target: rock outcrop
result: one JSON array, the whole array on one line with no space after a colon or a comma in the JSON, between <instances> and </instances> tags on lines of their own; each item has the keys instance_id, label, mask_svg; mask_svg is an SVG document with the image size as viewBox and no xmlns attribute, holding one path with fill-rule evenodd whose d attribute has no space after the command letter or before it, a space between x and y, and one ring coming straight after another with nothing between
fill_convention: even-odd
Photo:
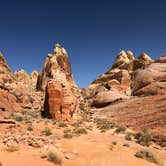
<instances>
[{"instance_id":1,"label":"rock outcrop","mask_svg":"<svg viewBox=\"0 0 166 166\"><path fill-rule=\"evenodd\" d=\"M14 76L5 59L3 56L3 55L0 51L0 85L5 84L3 83L11 82Z\"/></svg>"},{"instance_id":2,"label":"rock outcrop","mask_svg":"<svg viewBox=\"0 0 166 166\"><path fill-rule=\"evenodd\" d=\"M69 86L76 87L76 85L74 82L71 69L71 65L68 58L68 55L65 49L63 48L58 44L56 44L54 49L54 53L52 54L48 54L46 59L45 62L45 63L38 76L37 85L37 90L45 91L46 86L48 81L51 79L59 80L64 83L67 84L69 84Z\"/></svg>"},{"instance_id":3,"label":"rock outcrop","mask_svg":"<svg viewBox=\"0 0 166 166\"><path fill-rule=\"evenodd\" d=\"M10 91L12 91L12 87L10 86L12 83L14 79L14 75L13 73L7 64L7 63L4 57L3 56L1 52L0 55L0 109L3 111L13 111L17 109L17 110L21 110L21 107L19 102L16 96Z\"/></svg>"},{"instance_id":4,"label":"rock outcrop","mask_svg":"<svg viewBox=\"0 0 166 166\"><path fill-rule=\"evenodd\" d=\"M77 110L78 106L78 102L76 98L71 90L69 86L65 86L62 82L54 80L49 80L46 87L45 99L44 106L44 111L42 112L43 116L59 120L69 121L71 118L74 112Z\"/></svg>"},{"instance_id":5,"label":"rock outcrop","mask_svg":"<svg viewBox=\"0 0 166 166\"><path fill-rule=\"evenodd\" d=\"M94 113L94 117L110 119L124 125L126 125L135 130L140 131L147 129L152 133L153 139L160 144L166 141L166 129L165 131L166 121L165 107L166 99L166 56L161 56L158 60L154 61L145 53L142 54L136 59L131 51L122 51L118 56L110 70L100 76L89 85L86 89L82 90L82 92L86 99L88 100L91 111Z\"/></svg>"},{"instance_id":6,"label":"rock outcrop","mask_svg":"<svg viewBox=\"0 0 166 166\"><path fill-rule=\"evenodd\" d=\"M31 82L31 87L34 89L32 90L36 90L37 81L38 77L38 72L37 71L33 71L30 76Z\"/></svg>"},{"instance_id":7,"label":"rock outcrop","mask_svg":"<svg viewBox=\"0 0 166 166\"><path fill-rule=\"evenodd\" d=\"M149 65L154 61L145 53L143 53L136 59L131 51L121 51L115 60L115 62L109 70L105 73L101 75L89 85L86 89L82 90L82 93L85 98L88 99L90 107L91 106L98 107L104 105L110 101L110 96L112 93L111 102L113 102L119 100L123 100L128 99L131 95L131 77L132 73L138 69L143 69L148 65ZM102 100L98 100L99 96L103 96L103 94L105 94L103 99ZM118 96L118 98L116 97L114 96ZM100 101L100 103L97 102ZM102 93L101 95L99 94Z\"/></svg>"},{"instance_id":8,"label":"rock outcrop","mask_svg":"<svg viewBox=\"0 0 166 166\"><path fill-rule=\"evenodd\" d=\"M10 68L9 68L5 59L1 52L0 57L0 103L0 108L4 110L13 111L18 110L16 111L21 111L26 108L31 109L33 109L35 106L35 109L41 109L42 102L40 100L42 95L35 91L37 89L32 87L36 87L35 82L37 82L37 76L35 81L35 79L34 73L31 77L23 70L20 70L13 73Z\"/></svg>"},{"instance_id":9,"label":"rock outcrop","mask_svg":"<svg viewBox=\"0 0 166 166\"><path fill-rule=\"evenodd\" d=\"M80 95L79 90L74 82L74 80L72 74L71 67L66 50L63 48L58 44L56 44L54 49L54 53L52 54L48 54L44 65L38 76L37 85L37 90L44 91L45 91L45 95L44 110L42 114L47 117L52 118L59 120L70 120L71 117L73 113L77 110L79 103L78 99Z\"/></svg>"},{"instance_id":10,"label":"rock outcrop","mask_svg":"<svg viewBox=\"0 0 166 166\"><path fill-rule=\"evenodd\" d=\"M162 59L162 63L158 63L161 61L161 57L157 62L151 64L144 69L140 69L134 72L132 76L132 85L131 83L132 94L138 96L145 95L143 96L152 95L159 95L166 94L166 61L165 64L163 60Z\"/></svg>"}]
</instances>

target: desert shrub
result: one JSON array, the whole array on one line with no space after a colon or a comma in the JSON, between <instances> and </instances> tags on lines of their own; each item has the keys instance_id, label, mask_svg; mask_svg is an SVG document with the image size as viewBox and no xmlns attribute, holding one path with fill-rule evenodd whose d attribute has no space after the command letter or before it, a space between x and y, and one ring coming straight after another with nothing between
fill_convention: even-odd
<instances>
[{"instance_id":1,"label":"desert shrub","mask_svg":"<svg viewBox=\"0 0 166 166\"><path fill-rule=\"evenodd\" d=\"M145 129L144 131L143 129L143 132L138 133L135 135L135 139L138 140L136 142L144 146L149 146L151 142L152 138L149 132L147 132L149 131Z\"/></svg>"},{"instance_id":2,"label":"desert shrub","mask_svg":"<svg viewBox=\"0 0 166 166\"><path fill-rule=\"evenodd\" d=\"M53 164L61 165L63 161L63 154L59 151L56 149L51 149L53 150L49 150L47 153L47 157L48 161L55 163Z\"/></svg>"},{"instance_id":3,"label":"desert shrub","mask_svg":"<svg viewBox=\"0 0 166 166\"><path fill-rule=\"evenodd\" d=\"M137 152L136 152L135 156L138 158L146 159L148 161L152 162L161 166L164 166L163 162L159 159L157 155L153 153L148 150L141 150Z\"/></svg>"},{"instance_id":4,"label":"desert shrub","mask_svg":"<svg viewBox=\"0 0 166 166\"><path fill-rule=\"evenodd\" d=\"M91 121L91 116L90 118L91 114L90 112L83 103L81 103L79 107L80 112L82 117L84 121Z\"/></svg>"},{"instance_id":5,"label":"desert shrub","mask_svg":"<svg viewBox=\"0 0 166 166\"><path fill-rule=\"evenodd\" d=\"M59 122L58 126L61 127L67 127L68 126L66 122Z\"/></svg>"},{"instance_id":6,"label":"desert shrub","mask_svg":"<svg viewBox=\"0 0 166 166\"><path fill-rule=\"evenodd\" d=\"M76 127L73 131L74 134L79 135L83 134L87 134L87 132L85 128L81 127L77 128Z\"/></svg>"},{"instance_id":7,"label":"desert shrub","mask_svg":"<svg viewBox=\"0 0 166 166\"><path fill-rule=\"evenodd\" d=\"M52 124L55 125L56 125L57 122L55 121L54 120Z\"/></svg>"},{"instance_id":8,"label":"desert shrub","mask_svg":"<svg viewBox=\"0 0 166 166\"><path fill-rule=\"evenodd\" d=\"M166 142L161 142L159 145L162 147L166 147Z\"/></svg>"},{"instance_id":9,"label":"desert shrub","mask_svg":"<svg viewBox=\"0 0 166 166\"><path fill-rule=\"evenodd\" d=\"M79 122L71 123L71 127L72 126L76 128L81 126L82 122L81 121Z\"/></svg>"},{"instance_id":10,"label":"desert shrub","mask_svg":"<svg viewBox=\"0 0 166 166\"><path fill-rule=\"evenodd\" d=\"M116 141L112 141L113 146L114 145L117 145L117 142Z\"/></svg>"},{"instance_id":11,"label":"desert shrub","mask_svg":"<svg viewBox=\"0 0 166 166\"><path fill-rule=\"evenodd\" d=\"M32 126L28 126L27 129L29 131L33 131L33 127Z\"/></svg>"},{"instance_id":12,"label":"desert shrub","mask_svg":"<svg viewBox=\"0 0 166 166\"><path fill-rule=\"evenodd\" d=\"M14 152L19 150L19 145L17 144L10 144L5 147L6 151L10 152Z\"/></svg>"},{"instance_id":13,"label":"desert shrub","mask_svg":"<svg viewBox=\"0 0 166 166\"><path fill-rule=\"evenodd\" d=\"M126 130L126 127L124 126L119 126L115 131L115 133L120 134L118 133L124 134Z\"/></svg>"},{"instance_id":14,"label":"desert shrub","mask_svg":"<svg viewBox=\"0 0 166 166\"><path fill-rule=\"evenodd\" d=\"M15 118L15 120L19 122L23 121L23 117L20 115L16 115Z\"/></svg>"},{"instance_id":15,"label":"desert shrub","mask_svg":"<svg viewBox=\"0 0 166 166\"><path fill-rule=\"evenodd\" d=\"M52 132L50 128L46 128L42 131L42 135L43 134L47 136L52 135Z\"/></svg>"},{"instance_id":16,"label":"desert shrub","mask_svg":"<svg viewBox=\"0 0 166 166\"><path fill-rule=\"evenodd\" d=\"M65 128L63 132L65 133L67 133L71 132L71 129L67 128L66 129Z\"/></svg>"},{"instance_id":17,"label":"desert shrub","mask_svg":"<svg viewBox=\"0 0 166 166\"><path fill-rule=\"evenodd\" d=\"M114 146L115 145L110 144L112 145L109 145L109 150L113 150Z\"/></svg>"},{"instance_id":18,"label":"desert shrub","mask_svg":"<svg viewBox=\"0 0 166 166\"><path fill-rule=\"evenodd\" d=\"M123 146L128 147L130 147L130 145L126 143L124 143Z\"/></svg>"},{"instance_id":19,"label":"desert shrub","mask_svg":"<svg viewBox=\"0 0 166 166\"><path fill-rule=\"evenodd\" d=\"M94 121L96 124L98 129L102 131L100 132L104 132L115 127L115 123L112 122L106 119L95 119Z\"/></svg>"},{"instance_id":20,"label":"desert shrub","mask_svg":"<svg viewBox=\"0 0 166 166\"><path fill-rule=\"evenodd\" d=\"M63 137L64 135L64 138L72 138L73 137L72 133L64 133Z\"/></svg>"},{"instance_id":21,"label":"desert shrub","mask_svg":"<svg viewBox=\"0 0 166 166\"><path fill-rule=\"evenodd\" d=\"M131 141L132 140L132 136L133 134L128 132L127 134L126 132L125 138L126 140Z\"/></svg>"}]
</instances>

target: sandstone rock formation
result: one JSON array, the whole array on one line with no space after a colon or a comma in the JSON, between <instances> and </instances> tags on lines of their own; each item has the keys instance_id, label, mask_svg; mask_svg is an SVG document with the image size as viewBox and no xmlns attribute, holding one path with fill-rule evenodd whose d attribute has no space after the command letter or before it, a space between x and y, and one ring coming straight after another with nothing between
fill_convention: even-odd
<instances>
[{"instance_id":1,"label":"sandstone rock formation","mask_svg":"<svg viewBox=\"0 0 166 166\"><path fill-rule=\"evenodd\" d=\"M66 84L70 84L70 86L76 87L76 85L74 82L71 69L71 64L70 64L66 50L63 48L58 44L56 44L54 49L54 53L52 54L48 54L47 59L46 57L45 63L43 67L38 76L37 85L37 89L40 90L45 91L45 90L47 83L49 80L50 79L60 80L62 82Z\"/></svg>"},{"instance_id":2,"label":"sandstone rock formation","mask_svg":"<svg viewBox=\"0 0 166 166\"><path fill-rule=\"evenodd\" d=\"M142 69L153 62L153 60L145 53L143 53L136 59L131 51L121 51L115 60L115 62L109 70L105 73L101 75L89 85L86 89L82 90L82 93L85 98L89 100L89 104L90 106L99 107L99 105L104 105L110 100L111 93L113 97L111 97L111 102L117 101L117 97L114 96L118 96L120 100L128 99L131 95L131 77L132 73L138 69ZM104 97L105 101L100 99L100 104L96 102L96 98L98 102L98 99L99 93L105 94ZM114 97L114 101L112 101L113 99ZM102 104L101 101L103 102Z\"/></svg>"},{"instance_id":3,"label":"sandstone rock formation","mask_svg":"<svg viewBox=\"0 0 166 166\"><path fill-rule=\"evenodd\" d=\"M3 55L0 51L0 82L1 86L2 84L7 82L11 82L11 81L13 78L14 77L12 72L8 65L7 64L7 63L4 57L3 56Z\"/></svg>"},{"instance_id":4,"label":"sandstone rock formation","mask_svg":"<svg viewBox=\"0 0 166 166\"><path fill-rule=\"evenodd\" d=\"M58 44L56 44L54 49L54 53L52 54L48 54L44 65L38 76L37 83L37 90L44 91L45 91L45 95L44 110L43 115L52 118L59 120L68 120L70 119L72 114L77 110L79 103L75 96L80 97L79 90L74 82L72 74L71 67L66 50L63 48Z\"/></svg>"},{"instance_id":5,"label":"sandstone rock formation","mask_svg":"<svg viewBox=\"0 0 166 166\"><path fill-rule=\"evenodd\" d=\"M154 140L159 143L166 142L166 132L165 128L166 124L166 114L165 110L166 96L166 56L161 56L158 60L154 61L145 53L142 54L136 59L131 51L122 51L118 56L110 70L100 76L90 84L87 88L82 90L82 93L89 102L90 109L94 113L94 117L105 118L110 119L119 123L126 125L135 130L142 131L140 130L146 129L150 130Z\"/></svg>"},{"instance_id":6,"label":"sandstone rock formation","mask_svg":"<svg viewBox=\"0 0 166 166\"><path fill-rule=\"evenodd\" d=\"M69 86L65 86L62 82L54 80L50 80L47 85L46 90L44 106L44 111L42 112L43 116L59 120L69 121L71 118L74 112L77 110L78 106L78 102L76 98L71 90Z\"/></svg>"},{"instance_id":7,"label":"sandstone rock formation","mask_svg":"<svg viewBox=\"0 0 166 166\"><path fill-rule=\"evenodd\" d=\"M162 61L164 63L159 63L158 61L156 62L151 64L144 69L140 69L134 72L132 78L132 82L131 86L132 90L132 94L135 95L139 96L142 95L149 95L166 94L166 62Z\"/></svg>"},{"instance_id":8,"label":"sandstone rock formation","mask_svg":"<svg viewBox=\"0 0 166 166\"><path fill-rule=\"evenodd\" d=\"M30 77L24 70L16 71L14 74L8 66L6 61L1 52L0 57L0 99L1 97L0 104L0 108L4 110L13 111L15 110L20 111L26 108L33 109L35 105L35 109L40 109L41 107L42 102L40 101L41 97L38 92L37 93L33 87L36 87L36 85L34 86L35 82L37 82L37 76L35 81L34 75L33 77Z\"/></svg>"},{"instance_id":9,"label":"sandstone rock formation","mask_svg":"<svg viewBox=\"0 0 166 166\"><path fill-rule=\"evenodd\" d=\"M17 101L17 97L12 93L11 92L12 87L10 85L14 79L14 75L11 70L8 66L6 61L1 52L0 54L0 109L4 111L8 110L9 111L16 110L16 109L20 110L21 108L21 107L18 100Z\"/></svg>"},{"instance_id":10,"label":"sandstone rock formation","mask_svg":"<svg viewBox=\"0 0 166 166\"><path fill-rule=\"evenodd\" d=\"M31 81L29 76L26 72L26 71L22 69L23 70L16 71L14 74L15 81L20 83L20 82L24 84L28 84L29 85Z\"/></svg>"}]
</instances>

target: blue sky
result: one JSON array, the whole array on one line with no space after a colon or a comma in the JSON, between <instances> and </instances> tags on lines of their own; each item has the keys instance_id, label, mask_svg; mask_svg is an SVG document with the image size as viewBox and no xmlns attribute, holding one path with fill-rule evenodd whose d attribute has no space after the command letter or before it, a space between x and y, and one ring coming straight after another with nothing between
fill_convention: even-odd
<instances>
[{"instance_id":1,"label":"blue sky","mask_svg":"<svg viewBox=\"0 0 166 166\"><path fill-rule=\"evenodd\" d=\"M34 70L40 70L45 60L46 55L52 52L55 43L60 43L68 52L72 67L74 78L79 87L85 87L95 79L99 75L105 72L112 64L117 54L122 50L132 50L137 57L142 52L147 52L153 59L157 59L160 56L166 54L166 9L166 0L104 0L100 1L96 0L69 0L71 1L63 0L0 0L0 48L8 62L9 65L13 71L18 70L23 68L29 73Z\"/></svg>"}]
</instances>

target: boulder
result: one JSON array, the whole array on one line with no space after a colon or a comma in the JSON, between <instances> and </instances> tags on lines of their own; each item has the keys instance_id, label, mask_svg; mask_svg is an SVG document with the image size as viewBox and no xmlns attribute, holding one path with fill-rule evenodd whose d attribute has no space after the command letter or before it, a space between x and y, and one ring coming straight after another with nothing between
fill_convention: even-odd
<instances>
[{"instance_id":1,"label":"boulder","mask_svg":"<svg viewBox=\"0 0 166 166\"><path fill-rule=\"evenodd\" d=\"M144 95L148 95L165 94L166 92L166 63L153 63L144 69L137 70L137 71L133 73L132 80L131 89L132 87L132 94L135 95L139 95L137 96Z\"/></svg>"},{"instance_id":2,"label":"boulder","mask_svg":"<svg viewBox=\"0 0 166 166\"><path fill-rule=\"evenodd\" d=\"M161 63L166 63L166 56L162 56L157 60L155 61Z\"/></svg>"},{"instance_id":3,"label":"boulder","mask_svg":"<svg viewBox=\"0 0 166 166\"><path fill-rule=\"evenodd\" d=\"M82 93L85 98L89 100L89 106L101 106L108 105L105 103L112 103L112 101L115 97L115 101L117 100L115 96L116 94L119 99L119 96L123 95L122 98L127 100L128 96L131 96L131 83L134 87L134 84L132 84L131 76L133 72L138 70L139 69L143 69L147 66L154 62L153 61L146 53L142 53L138 58L135 58L133 52L129 50L130 51L126 51L122 50L118 55L116 58L114 63L110 69L105 73L96 78L88 87L82 90ZM103 96L103 100L101 100L100 94L101 92L101 96ZM105 96L102 94L106 93L106 96ZM109 96L111 101L108 100ZM99 89L101 90L99 92L98 88ZM142 83L145 84L147 83ZM106 100L105 97L107 98Z\"/></svg>"},{"instance_id":4,"label":"boulder","mask_svg":"<svg viewBox=\"0 0 166 166\"><path fill-rule=\"evenodd\" d=\"M43 116L59 120L69 121L71 118L74 112L76 112L76 111L78 107L78 101L76 97L74 95L69 86L59 81L53 79L47 82L46 91L44 105L44 111L42 112Z\"/></svg>"},{"instance_id":5,"label":"boulder","mask_svg":"<svg viewBox=\"0 0 166 166\"><path fill-rule=\"evenodd\" d=\"M123 94L119 93L119 91L115 90L111 90L113 91L106 91L98 93L93 100L92 107L101 108L99 107L104 107L108 105L112 104L116 102L124 100L129 99L129 96L127 96Z\"/></svg>"}]
</instances>

